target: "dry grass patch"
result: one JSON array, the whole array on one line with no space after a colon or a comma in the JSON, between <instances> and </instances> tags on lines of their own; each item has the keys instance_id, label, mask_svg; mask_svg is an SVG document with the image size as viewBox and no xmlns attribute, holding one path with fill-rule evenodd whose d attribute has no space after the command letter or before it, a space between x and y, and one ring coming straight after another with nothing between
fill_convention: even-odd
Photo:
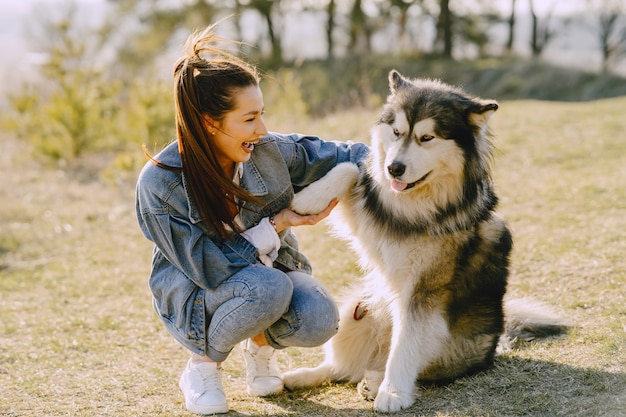
<instances>
[{"instance_id":1,"label":"dry grass patch","mask_svg":"<svg viewBox=\"0 0 626 417\"><path fill-rule=\"evenodd\" d=\"M491 370L444 387L426 387L414 406L400 415L431 416L621 416L626 408L626 238L626 141L625 98L581 104L526 101L502 103L491 124L499 151L495 159L495 178L502 211L514 231L515 245L509 295L528 296L550 303L578 326L568 336L537 343L517 343L511 352L499 357ZM152 311L147 283L151 246L140 234L134 216L132 181L113 186L70 167L64 170L45 168L29 157L22 145L2 136L0 206L0 416L188 416L176 383L188 356L166 333ZM289 392L265 399L250 398L245 394L243 367L238 351L226 363L226 387L233 415L373 416L372 404L359 399L353 386L333 383L314 389ZM324 225L297 230L303 247L314 263L316 275L336 293L359 274L347 245L328 236ZM275 130L313 132L327 138L363 140L377 112L356 111L294 126L268 122ZM283 368L317 364L321 359L321 349L289 349L279 355Z\"/></svg>"}]
</instances>

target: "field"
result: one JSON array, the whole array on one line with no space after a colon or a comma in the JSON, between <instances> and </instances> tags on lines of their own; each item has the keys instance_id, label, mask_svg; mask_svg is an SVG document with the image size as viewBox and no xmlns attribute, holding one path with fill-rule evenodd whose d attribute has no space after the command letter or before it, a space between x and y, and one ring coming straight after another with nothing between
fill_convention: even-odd
<instances>
[{"instance_id":1,"label":"field","mask_svg":"<svg viewBox=\"0 0 626 417\"><path fill-rule=\"evenodd\" d=\"M133 196L134 176L114 183L101 179L96 168L103 163L96 158L72 163L62 169L34 159L25 146L1 135L2 151L0 155L0 341L0 416L188 416L177 382L188 354L168 336L153 312L147 282L151 248L136 226ZM509 291L509 297L531 297L548 303L576 325L568 335L550 340L515 344L512 351L498 357L493 369L440 388L426 388L414 406L399 415L418 416L626 416L626 288L626 97L583 103L504 101L491 122L498 151L495 160L495 181L501 201L500 209L513 230L515 242ZM372 403L361 400L353 386L337 383L262 399L246 396L241 355L236 350L225 364L226 388L233 416L374 416ZM302 247L314 263L315 275L335 293L360 274L345 244L328 236L324 225L297 229ZM353 111L319 120L301 120L295 125L268 118L268 125L274 130L311 132L329 139L364 140L377 112ZM282 369L315 364L321 360L321 349L289 349L279 353Z\"/></svg>"}]
</instances>

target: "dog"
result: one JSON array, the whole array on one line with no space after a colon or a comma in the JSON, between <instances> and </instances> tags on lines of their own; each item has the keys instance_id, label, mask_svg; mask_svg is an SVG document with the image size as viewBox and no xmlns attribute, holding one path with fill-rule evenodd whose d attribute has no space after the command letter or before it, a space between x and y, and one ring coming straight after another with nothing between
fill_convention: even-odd
<instances>
[{"instance_id":1,"label":"dog","mask_svg":"<svg viewBox=\"0 0 626 417\"><path fill-rule=\"evenodd\" d=\"M512 235L504 220L495 211L498 202L491 176L493 146L487 122L498 108L497 101L480 99L438 80L407 79L394 69L388 74L390 92L379 119L371 129L371 152L360 168L352 163L339 164L324 177L295 195L291 209L302 214L319 212L335 197L341 200L331 224L338 235L349 240L367 274L348 290L340 307L339 331L325 346L325 360L318 367L297 369L282 375L287 389L318 385L328 380L358 383L358 390L365 399L374 399L374 410L382 412L396 412L411 406L418 396L418 383L446 383L488 368L493 362L497 347L510 338L531 338L560 333L568 326L543 305L527 300L504 301L512 244Z\"/></svg>"}]
</instances>

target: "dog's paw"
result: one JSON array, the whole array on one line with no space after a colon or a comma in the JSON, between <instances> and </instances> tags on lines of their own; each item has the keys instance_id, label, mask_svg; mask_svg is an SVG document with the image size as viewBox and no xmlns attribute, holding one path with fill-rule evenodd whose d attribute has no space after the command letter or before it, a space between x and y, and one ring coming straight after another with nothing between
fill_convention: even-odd
<instances>
[{"instance_id":1,"label":"dog's paw","mask_svg":"<svg viewBox=\"0 0 626 417\"><path fill-rule=\"evenodd\" d=\"M307 376L309 369L307 368L299 368L294 370L286 372L282 374L282 378L285 389L291 390L308 386L308 380Z\"/></svg>"},{"instance_id":2,"label":"dog's paw","mask_svg":"<svg viewBox=\"0 0 626 417\"><path fill-rule=\"evenodd\" d=\"M378 393L380 385L384 377L384 371L376 371L366 370L364 377L357 386L357 390L360 395L366 400L371 401L375 399Z\"/></svg>"},{"instance_id":3,"label":"dog's paw","mask_svg":"<svg viewBox=\"0 0 626 417\"><path fill-rule=\"evenodd\" d=\"M319 385L331 378L331 367L323 362L322 364L315 368L300 368L283 373L282 376L283 383L286 389L290 390L294 389Z\"/></svg>"},{"instance_id":4,"label":"dog's paw","mask_svg":"<svg viewBox=\"0 0 626 417\"><path fill-rule=\"evenodd\" d=\"M291 205L292 210L302 215L318 213L322 211L329 205L332 200L336 198L340 199L348 193L356 183L359 173L358 167L354 163L346 162L337 165L322 178L306 187L294 196Z\"/></svg>"},{"instance_id":5,"label":"dog's paw","mask_svg":"<svg viewBox=\"0 0 626 417\"><path fill-rule=\"evenodd\" d=\"M377 394L377 386L375 389L371 388L366 379L362 379L358 384L357 387L357 391L360 396L366 401L370 401L374 400Z\"/></svg>"},{"instance_id":6,"label":"dog's paw","mask_svg":"<svg viewBox=\"0 0 626 417\"><path fill-rule=\"evenodd\" d=\"M374 402L374 409L379 412L390 413L396 412L409 407L415 402L415 395L414 391L407 392L396 388L384 382L380 387Z\"/></svg>"}]
</instances>

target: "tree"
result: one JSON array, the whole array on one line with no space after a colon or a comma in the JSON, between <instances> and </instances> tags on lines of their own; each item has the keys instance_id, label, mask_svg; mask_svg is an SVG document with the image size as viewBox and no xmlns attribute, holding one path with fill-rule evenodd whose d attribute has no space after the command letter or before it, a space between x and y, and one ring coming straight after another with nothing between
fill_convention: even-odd
<instances>
[{"instance_id":1,"label":"tree","mask_svg":"<svg viewBox=\"0 0 626 417\"><path fill-rule=\"evenodd\" d=\"M534 57L540 56L546 46L553 36L554 32L549 26L552 13L552 10L550 10L544 20L541 22L535 10L533 0L529 0L529 9L531 16L532 23L531 38L530 42L532 55Z\"/></svg>"},{"instance_id":2,"label":"tree","mask_svg":"<svg viewBox=\"0 0 626 417\"><path fill-rule=\"evenodd\" d=\"M508 21L508 35L507 42L505 46L505 55L511 55L512 53L514 42L514 34L516 18L515 14L516 0L511 0L511 10Z\"/></svg>"},{"instance_id":3,"label":"tree","mask_svg":"<svg viewBox=\"0 0 626 417\"><path fill-rule=\"evenodd\" d=\"M114 6L113 10L103 27L103 31L114 36L117 32L121 38L117 53L118 57L117 62L125 70L132 74L143 72L146 66L151 64L168 49L168 45L176 33L181 29L191 31L206 25L206 22L214 21L222 7L215 5L215 1L201 0L192 0L179 7L164 6L154 0L109 0ZM140 23L138 28L136 22Z\"/></svg>"},{"instance_id":4,"label":"tree","mask_svg":"<svg viewBox=\"0 0 626 417\"><path fill-rule=\"evenodd\" d=\"M444 58L453 59L454 48L457 44L463 46L472 45L477 47L479 55L482 55L488 42L486 24L492 21L499 20L499 18L491 9L492 5L488 8L489 2L482 0L476 0L472 2L452 2L453 9L449 0L439 0L439 9L430 15L436 16L436 33L435 44L433 49L441 54Z\"/></svg>"},{"instance_id":5,"label":"tree","mask_svg":"<svg viewBox=\"0 0 626 417\"><path fill-rule=\"evenodd\" d=\"M368 23L368 18L362 7L362 0L355 0L350 11L349 22L349 44L348 46L349 50L358 53L369 53L371 49L370 37L371 33Z\"/></svg>"},{"instance_id":6,"label":"tree","mask_svg":"<svg viewBox=\"0 0 626 417\"><path fill-rule=\"evenodd\" d=\"M326 36L327 46L327 57L331 62L334 58L334 43L333 34L335 27L335 20L336 4L335 0L329 0L326 10L327 10Z\"/></svg>"},{"instance_id":7,"label":"tree","mask_svg":"<svg viewBox=\"0 0 626 417\"><path fill-rule=\"evenodd\" d=\"M449 0L440 0L439 4L440 8L437 20L437 33L436 42L440 47L442 55L447 58L452 58L453 40L453 16L449 6Z\"/></svg>"},{"instance_id":8,"label":"tree","mask_svg":"<svg viewBox=\"0 0 626 417\"><path fill-rule=\"evenodd\" d=\"M409 14L409 10L415 5L421 4L423 0L389 0L390 8L398 10L398 39L397 44L400 45L400 48L407 48L411 45L407 40L407 30Z\"/></svg>"},{"instance_id":9,"label":"tree","mask_svg":"<svg viewBox=\"0 0 626 417\"><path fill-rule=\"evenodd\" d=\"M588 2L598 10L598 38L602 55L602 59L601 68L603 73L607 73L620 59L626 55L626 23L622 21L625 19L626 6L620 0L599 0Z\"/></svg>"},{"instance_id":10,"label":"tree","mask_svg":"<svg viewBox=\"0 0 626 417\"><path fill-rule=\"evenodd\" d=\"M280 66L283 62L283 56L281 36L281 27L276 23L277 17L279 21L281 14L280 15L281 0L249 0L247 7L258 12L266 22L271 47L270 60L270 64L274 66Z\"/></svg>"},{"instance_id":11,"label":"tree","mask_svg":"<svg viewBox=\"0 0 626 417\"><path fill-rule=\"evenodd\" d=\"M39 9L45 13L33 18L29 27L34 30L41 29L34 36L34 41L45 58L39 70L40 79L25 84L21 92L9 97L10 115L8 129L14 132L18 138L29 142L37 153L57 160L72 161L86 153L105 151L117 154L140 149L139 144L164 143L171 140L173 132L173 112L170 86L153 78L150 70L144 70L139 79L134 79L132 83L116 76L108 54L112 33L104 28L81 25L77 7L71 6Z\"/></svg>"},{"instance_id":12,"label":"tree","mask_svg":"<svg viewBox=\"0 0 626 417\"><path fill-rule=\"evenodd\" d=\"M266 24L267 33L270 45L269 62L270 66L277 66L283 63L283 56L281 34L282 30L281 23L283 5L284 1L278 0L190 0L183 2L161 2L157 0L109 0L115 7L116 11L110 19L108 27L113 30L119 28L120 22L127 21L135 24L139 21L140 27L129 30L120 48L119 55L119 62L130 68L142 66L160 56L163 51L167 50L169 43L182 28L188 32L206 26L215 21L220 17L231 15L239 16L246 10L253 10L257 12ZM239 23L236 18L231 21L239 32Z\"/></svg>"},{"instance_id":13,"label":"tree","mask_svg":"<svg viewBox=\"0 0 626 417\"><path fill-rule=\"evenodd\" d=\"M41 67L41 82L26 84L22 93L10 97L10 103L16 119L15 132L19 138L29 141L38 152L55 159L72 160L88 150L101 149L107 146L112 137L108 123L116 116L115 98L121 87L117 82L108 82L103 71L95 64L100 60L98 55L102 41L85 35L76 25L77 19L77 8L71 5L53 10L44 10L47 14L38 16L33 20L35 26L41 29L35 40L41 51L46 57Z\"/></svg>"}]
</instances>

